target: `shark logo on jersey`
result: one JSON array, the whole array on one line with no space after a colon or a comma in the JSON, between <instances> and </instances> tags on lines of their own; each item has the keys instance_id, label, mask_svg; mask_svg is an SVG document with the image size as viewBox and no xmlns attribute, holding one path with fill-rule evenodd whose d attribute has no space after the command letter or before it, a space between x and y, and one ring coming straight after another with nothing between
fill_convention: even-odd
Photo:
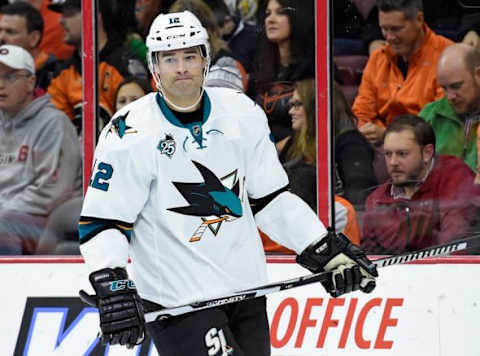
<instances>
[{"instance_id":1,"label":"shark logo on jersey","mask_svg":"<svg viewBox=\"0 0 480 356\"><path fill-rule=\"evenodd\" d=\"M159 150L161 154L164 154L171 159L176 150L176 143L172 135L168 134L167 133L165 139L159 141L157 148Z\"/></svg>"},{"instance_id":2,"label":"shark logo on jersey","mask_svg":"<svg viewBox=\"0 0 480 356\"><path fill-rule=\"evenodd\" d=\"M190 242L196 242L200 240L208 226L215 236L220 229L222 223L233 221L242 216L243 214L242 204L239 198L239 193L240 189L236 170L220 180L213 172L198 162L192 161L204 179L204 182L196 183L189 183L173 182L174 185L184 198L189 202L189 206L170 208L168 210L182 214L197 216L201 218L202 222L189 239ZM230 190L224 183L228 180L233 183Z\"/></svg>"},{"instance_id":3,"label":"shark logo on jersey","mask_svg":"<svg viewBox=\"0 0 480 356\"><path fill-rule=\"evenodd\" d=\"M109 132L116 132L121 139L125 134L133 133L137 133L138 131L127 125L126 125L125 121L129 113L129 111L128 111L123 115L121 115L112 120L112 125Z\"/></svg>"}]
</instances>

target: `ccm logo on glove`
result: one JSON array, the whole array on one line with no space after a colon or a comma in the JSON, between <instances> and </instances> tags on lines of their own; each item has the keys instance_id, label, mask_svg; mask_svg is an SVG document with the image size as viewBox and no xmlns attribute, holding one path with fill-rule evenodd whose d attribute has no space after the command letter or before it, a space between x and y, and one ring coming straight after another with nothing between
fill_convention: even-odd
<instances>
[{"instance_id":1,"label":"ccm logo on glove","mask_svg":"<svg viewBox=\"0 0 480 356\"><path fill-rule=\"evenodd\" d=\"M125 288L132 289L132 290L137 288L136 287L133 281L129 280L117 280L119 281L114 281L110 283L110 290L113 292L121 290L124 290Z\"/></svg>"}]
</instances>

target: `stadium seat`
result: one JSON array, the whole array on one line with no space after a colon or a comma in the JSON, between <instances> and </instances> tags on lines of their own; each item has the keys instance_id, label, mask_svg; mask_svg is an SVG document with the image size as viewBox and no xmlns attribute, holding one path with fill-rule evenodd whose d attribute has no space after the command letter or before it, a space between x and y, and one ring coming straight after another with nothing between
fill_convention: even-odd
<instances>
[{"instance_id":1,"label":"stadium seat","mask_svg":"<svg viewBox=\"0 0 480 356\"><path fill-rule=\"evenodd\" d=\"M354 99L358 91L358 87L360 84L364 68L368 60L368 56L360 55L340 55L338 56L334 56L334 60L337 70L339 76L342 83L342 89L350 105L353 104Z\"/></svg>"}]
</instances>

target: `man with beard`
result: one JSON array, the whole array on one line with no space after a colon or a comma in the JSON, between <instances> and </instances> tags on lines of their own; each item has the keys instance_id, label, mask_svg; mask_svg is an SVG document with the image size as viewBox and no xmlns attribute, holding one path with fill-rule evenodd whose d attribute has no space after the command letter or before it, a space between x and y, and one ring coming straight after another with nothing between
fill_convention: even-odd
<instances>
[{"instance_id":1,"label":"man with beard","mask_svg":"<svg viewBox=\"0 0 480 356\"><path fill-rule=\"evenodd\" d=\"M473 184L474 172L458 157L443 155L435 155L436 140L433 128L420 117L412 115L403 115L396 118L386 129L384 139L385 161L390 179L374 191L367 199L363 225L362 247L370 253L378 254L393 253L416 250L454 240L468 233L476 215L475 201L479 196L479 189Z\"/></svg>"},{"instance_id":2,"label":"man with beard","mask_svg":"<svg viewBox=\"0 0 480 356\"><path fill-rule=\"evenodd\" d=\"M478 171L477 167L479 162L478 157L477 137L478 123L480 119L480 50L471 46L463 44L455 44L444 50L438 62L437 75L437 80L446 95L441 99L426 105L418 115L432 125L437 139L436 153L456 156L464 160L474 171Z\"/></svg>"}]
</instances>

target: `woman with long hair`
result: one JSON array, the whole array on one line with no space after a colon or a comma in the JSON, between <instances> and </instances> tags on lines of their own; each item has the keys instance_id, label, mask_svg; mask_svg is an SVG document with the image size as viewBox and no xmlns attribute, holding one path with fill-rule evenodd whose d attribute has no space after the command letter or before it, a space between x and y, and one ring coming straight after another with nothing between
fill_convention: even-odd
<instances>
[{"instance_id":1,"label":"woman with long hair","mask_svg":"<svg viewBox=\"0 0 480 356\"><path fill-rule=\"evenodd\" d=\"M289 178L290 190L304 200L315 211L317 207L316 135L315 96L315 79L307 79L296 82L295 88L289 103L289 113L291 117L292 127L294 134L288 141L280 155L281 160ZM354 207L344 198L335 194L335 227L338 232L343 232L356 244L360 244L360 233ZM267 251L287 252L267 239L266 236L262 236Z\"/></svg>"},{"instance_id":2,"label":"woman with long hair","mask_svg":"<svg viewBox=\"0 0 480 356\"><path fill-rule=\"evenodd\" d=\"M263 3L260 9L260 20L263 28L260 34L259 47L256 63L255 73L256 79L256 100L263 108L267 115L274 140L277 145L282 145L281 141L292 134L292 130L288 108L288 103L293 91L294 82L300 80L308 78L314 78L314 4L313 0L296 1L292 0L268 0Z\"/></svg>"},{"instance_id":3,"label":"woman with long hair","mask_svg":"<svg viewBox=\"0 0 480 356\"><path fill-rule=\"evenodd\" d=\"M285 159L287 166L293 162L301 160L308 164L312 165L316 165L316 128L315 105L315 84L314 79L307 79L296 83L292 98L289 103L289 114L291 117L293 133L291 144L287 144L288 149L285 153ZM283 156L280 160L283 161Z\"/></svg>"}]
</instances>

